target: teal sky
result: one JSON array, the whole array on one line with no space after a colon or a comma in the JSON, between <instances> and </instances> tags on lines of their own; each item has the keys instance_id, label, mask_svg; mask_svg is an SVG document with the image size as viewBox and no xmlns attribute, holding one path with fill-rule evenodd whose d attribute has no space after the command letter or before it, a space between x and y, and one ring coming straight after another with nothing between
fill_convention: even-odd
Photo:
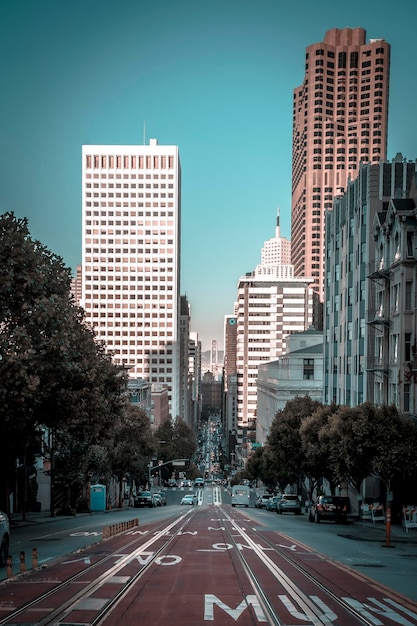
<instances>
[{"instance_id":1,"label":"teal sky","mask_svg":"<svg viewBox=\"0 0 417 626\"><path fill-rule=\"evenodd\" d=\"M143 144L145 122L147 144L152 136L162 144L178 144L182 166L182 252L181 291L191 302L192 326L207 349L214 338L223 346L223 316L233 312L239 277L256 268L264 241L274 236L277 207L281 209L281 234L290 238L292 91L303 81L306 46L322 40L330 28L361 27L367 30L367 38L384 38L392 45L388 159L400 152L409 160L417 159L417 82L415 78L417 1L401 0L394 4L378 0L325 1L231 0L2 0L0 10L0 58L2 85L0 104L1 135L0 152L0 212L11 211L28 218L31 234L60 256L73 271L81 261L81 148L83 144Z\"/></svg>"}]
</instances>

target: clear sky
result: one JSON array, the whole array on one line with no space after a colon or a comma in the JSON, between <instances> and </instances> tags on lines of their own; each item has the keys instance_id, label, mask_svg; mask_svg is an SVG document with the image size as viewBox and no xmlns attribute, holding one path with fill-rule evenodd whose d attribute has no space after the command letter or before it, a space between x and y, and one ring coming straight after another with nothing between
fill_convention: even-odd
<instances>
[{"instance_id":1,"label":"clear sky","mask_svg":"<svg viewBox=\"0 0 417 626\"><path fill-rule=\"evenodd\" d=\"M181 292L189 297L192 315L192 330L197 331L206 350L213 338L223 347L223 315L233 313L239 278L260 263L262 243L274 236L277 207L281 213L281 235L290 238L292 91L303 82L306 46L321 41L330 28L361 27L367 30L367 38L384 38L392 45L388 159L400 152L409 160L417 159L417 82L415 77L417 1L401 0L394 4L383 0L316 0L105 0L2 0L0 8L0 60L2 84L0 103L0 212L13 211L18 217L28 217L31 234L60 256L73 271L81 261L81 148L83 144L142 144L153 136L162 144L178 144L182 166L182 249Z\"/></svg>"}]
</instances>

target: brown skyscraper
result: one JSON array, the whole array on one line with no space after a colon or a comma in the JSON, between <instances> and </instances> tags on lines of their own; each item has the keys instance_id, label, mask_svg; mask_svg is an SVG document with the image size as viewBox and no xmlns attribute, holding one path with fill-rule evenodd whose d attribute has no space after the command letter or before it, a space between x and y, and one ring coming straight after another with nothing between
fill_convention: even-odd
<instances>
[{"instance_id":1,"label":"brown skyscraper","mask_svg":"<svg viewBox=\"0 0 417 626\"><path fill-rule=\"evenodd\" d=\"M361 28L331 29L326 34L323 42L312 44L306 50L305 78L301 86L294 90L293 111L292 200L291 247L295 276L314 277L313 287L322 302L324 293L325 211L332 208L333 197L346 189L348 179L356 179L360 162L378 162L386 159L390 53L390 45L382 39L372 39L366 44L366 31Z\"/></svg>"}]
</instances>

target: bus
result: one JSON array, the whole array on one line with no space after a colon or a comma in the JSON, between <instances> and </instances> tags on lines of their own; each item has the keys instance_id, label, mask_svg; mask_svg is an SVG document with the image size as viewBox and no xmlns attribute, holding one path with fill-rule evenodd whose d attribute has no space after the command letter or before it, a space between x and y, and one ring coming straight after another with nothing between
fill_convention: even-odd
<instances>
[{"instance_id":1,"label":"bus","mask_svg":"<svg viewBox=\"0 0 417 626\"><path fill-rule=\"evenodd\" d=\"M247 485L236 485L232 487L232 507L237 505L241 505L249 508L250 492L250 487Z\"/></svg>"}]
</instances>

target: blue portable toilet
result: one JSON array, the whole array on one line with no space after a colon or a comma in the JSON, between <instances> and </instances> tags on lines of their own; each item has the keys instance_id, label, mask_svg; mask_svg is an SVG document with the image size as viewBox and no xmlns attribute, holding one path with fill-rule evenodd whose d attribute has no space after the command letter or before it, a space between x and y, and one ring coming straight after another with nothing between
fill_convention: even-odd
<instances>
[{"instance_id":1,"label":"blue portable toilet","mask_svg":"<svg viewBox=\"0 0 417 626\"><path fill-rule=\"evenodd\" d=\"M94 484L96 485L91 485L90 490L90 511L106 511L106 486L101 484Z\"/></svg>"}]
</instances>

